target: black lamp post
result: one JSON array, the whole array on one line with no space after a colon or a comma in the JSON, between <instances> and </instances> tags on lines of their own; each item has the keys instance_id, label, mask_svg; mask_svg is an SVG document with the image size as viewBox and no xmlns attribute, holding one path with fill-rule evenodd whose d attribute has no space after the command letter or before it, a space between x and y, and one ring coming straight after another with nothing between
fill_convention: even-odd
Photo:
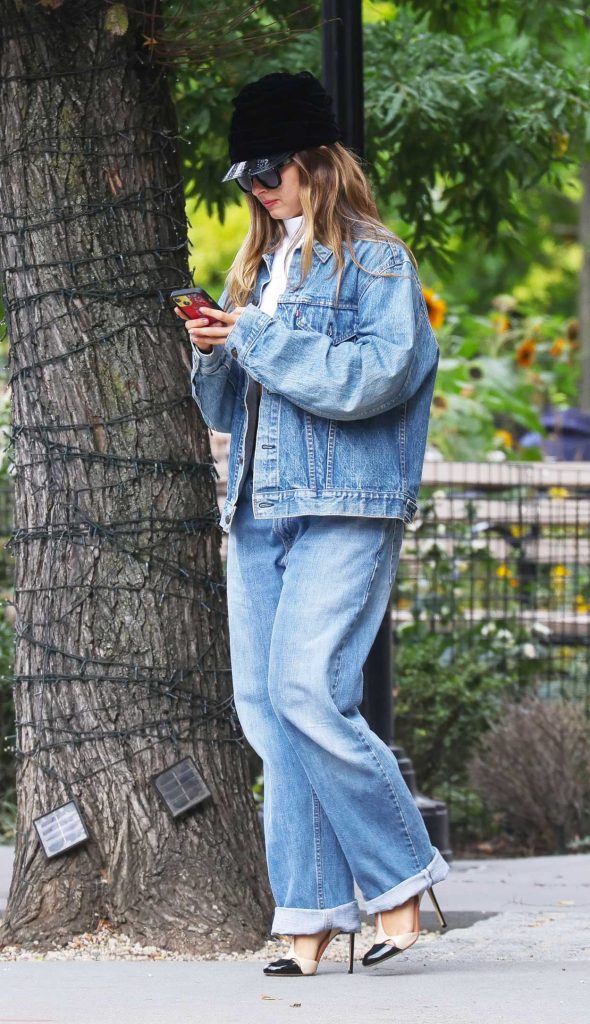
<instances>
[{"instance_id":1,"label":"black lamp post","mask_svg":"<svg viewBox=\"0 0 590 1024\"><path fill-rule=\"evenodd\" d=\"M333 98L336 119L343 134L343 144L357 153L360 157L364 157L364 117L362 7L362 0L322 0L322 37L323 85ZM401 748L394 745L394 706L392 688L392 631L390 607L389 603L368 657L363 668L364 684L364 696L360 709L372 729L394 752L405 780L421 811L432 842L444 856L450 857L448 818L445 802L429 799L418 792L413 764Z\"/></svg>"},{"instance_id":2,"label":"black lamp post","mask_svg":"<svg viewBox=\"0 0 590 1024\"><path fill-rule=\"evenodd\" d=\"M322 16L323 28L322 35L323 85L333 98L336 119L343 133L343 145L356 151L359 156L364 156L364 101L363 78L362 13L362 0L322 0Z\"/></svg>"}]
</instances>

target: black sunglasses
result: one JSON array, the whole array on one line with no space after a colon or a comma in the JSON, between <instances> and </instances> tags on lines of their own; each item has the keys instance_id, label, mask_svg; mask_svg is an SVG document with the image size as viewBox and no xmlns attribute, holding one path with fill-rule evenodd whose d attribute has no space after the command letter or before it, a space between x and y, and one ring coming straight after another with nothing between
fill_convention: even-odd
<instances>
[{"instance_id":1,"label":"black sunglasses","mask_svg":"<svg viewBox=\"0 0 590 1024\"><path fill-rule=\"evenodd\" d=\"M291 154L273 167L252 176L245 174L240 175L235 179L241 190L247 193L252 192L252 186L253 178L256 177L264 187L272 189L279 187L281 184L281 176L279 172L280 168L291 162L293 154Z\"/></svg>"}]
</instances>

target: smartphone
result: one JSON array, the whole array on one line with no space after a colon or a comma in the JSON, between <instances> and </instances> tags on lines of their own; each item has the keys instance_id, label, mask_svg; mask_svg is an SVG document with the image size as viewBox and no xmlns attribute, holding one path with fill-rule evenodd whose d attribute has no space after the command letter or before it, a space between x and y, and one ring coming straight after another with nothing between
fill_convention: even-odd
<instances>
[{"instance_id":1,"label":"smartphone","mask_svg":"<svg viewBox=\"0 0 590 1024\"><path fill-rule=\"evenodd\" d=\"M199 310L200 305L222 310L218 304L204 289L196 287L197 288L178 289L169 293L171 301L180 309L184 319L200 319L202 318L207 320L207 326L220 324L221 321L201 313Z\"/></svg>"}]
</instances>

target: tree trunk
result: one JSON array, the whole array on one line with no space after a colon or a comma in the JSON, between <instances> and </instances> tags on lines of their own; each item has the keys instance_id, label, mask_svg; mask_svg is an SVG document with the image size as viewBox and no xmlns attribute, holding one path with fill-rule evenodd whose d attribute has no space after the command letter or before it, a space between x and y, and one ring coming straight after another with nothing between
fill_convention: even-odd
<instances>
[{"instance_id":1,"label":"tree trunk","mask_svg":"<svg viewBox=\"0 0 590 1024\"><path fill-rule=\"evenodd\" d=\"M18 811L16 861L1 942L63 942L106 919L138 941L196 953L253 947L266 937L272 914L261 832L249 781L246 748L232 704L226 610L215 483L208 433L190 393L187 334L158 294L188 281L183 185L174 140L177 128L165 74L151 63L139 2L123 35L112 35L103 24L109 5L88 0L44 7L31 0L0 0L0 162L0 264L9 332L16 498L16 530L11 543L16 559L17 640L15 658ZM149 777L187 755L192 756L212 795L187 817L170 818ZM32 821L74 796L90 832L89 842L47 861Z\"/></svg>"}]
</instances>

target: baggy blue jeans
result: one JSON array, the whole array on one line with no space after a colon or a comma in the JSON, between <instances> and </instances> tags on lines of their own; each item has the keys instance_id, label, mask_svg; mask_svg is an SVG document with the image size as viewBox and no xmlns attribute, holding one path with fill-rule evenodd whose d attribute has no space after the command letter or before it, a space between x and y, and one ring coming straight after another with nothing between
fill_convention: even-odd
<instances>
[{"instance_id":1,"label":"baggy blue jeans","mask_svg":"<svg viewBox=\"0 0 590 1024\"><path fill-rule=\"evenodd\" d=\"M353 891L355 879L369 914L394 907L446 877L450 866L431 842L422 817L400 771L395 755L368 725L358 708L364 694L362 669L387 608L405 527L401 519L324 515L254 519L252 507L252 463L251 459L228 537L227 588L230 646L235 705L245 737L263 761L265 846L270 885L276 905L271 930L273 935L314 933L335 926L349 933L361 930L359 907Z\"/></svg>"}]
</instances>

